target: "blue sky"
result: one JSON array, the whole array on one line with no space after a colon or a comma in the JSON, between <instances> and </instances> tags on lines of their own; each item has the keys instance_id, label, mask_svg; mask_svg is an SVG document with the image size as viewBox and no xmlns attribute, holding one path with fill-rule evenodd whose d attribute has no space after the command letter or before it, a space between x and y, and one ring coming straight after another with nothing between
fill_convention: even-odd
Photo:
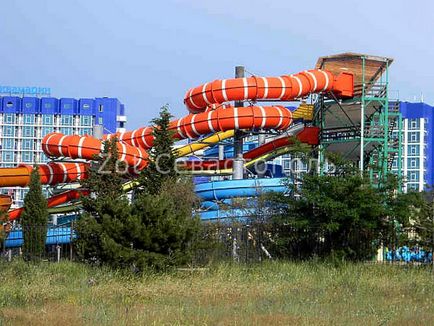
<instances>
[{"instance_id":1,"label":"blue sky","mask_svg":"<svg viewBox=\"0 0 434 326\"><path fill-rule=\"evenodd\" d=\"M391 68L391 90L398 90L401 100L419 100L422 92L427 103L434 104L434 5L432 1L371 1L313 1L205 0L162 0L158 1L120 0L73 0L67 1L51 0L1 1L0 37L1 61L0 84L22 86L34 85L51 87L55 97L93 97L108 96L120 98L126 105L129 129L147 124L158 112L160 106L168 102L174 115L180 117L186 113L182 100L187 89L212 79L232 77L235 65L245 65L247 70L258 75L281 75L314 67L318 56L350 51L394 57L395 61Z\"/></svg>"}]
</instances>

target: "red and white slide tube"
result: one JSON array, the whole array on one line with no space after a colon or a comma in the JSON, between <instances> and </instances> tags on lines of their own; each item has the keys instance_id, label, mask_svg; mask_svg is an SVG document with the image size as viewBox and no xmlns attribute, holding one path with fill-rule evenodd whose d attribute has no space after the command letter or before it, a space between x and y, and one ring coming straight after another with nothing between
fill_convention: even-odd
<instances>
[{"instance_id":1,"label":"red and white slide tube","mask_svg":"<svg viewBox=\"0 0 434 326\"><path fill-rule=\"evenodd\" d=\"M49 162L51 163L38 165L41 183L49 185L55 185L61 183L67 183L76 182L87 177L88 164L81 162L74 163L66 162ZM17 167L11 168L0 168L0 187L6 187L17 186L24 187L28 185L30 181L30 177L33 166L21 164Z\"/></svg>"},{"instance_id":2,"label":"red and white slide tube","mask_svg":"<svg viewBox=\"0 0 434 326\"><path fill-rule=\"evenodd\" d=\"M81 196L87 196L90 192L86 190L70 190L53 196L49 198L48 197L47 203L49 208L57 206L73 200L77 200L81 198ZM12 221L19 218L24 210L23 208L18 208L10 211L9 212L9 220Z\"/></svg>"},{"instance_id":3,"label":"red and white slide tube","mask_svg":"<svg viewBox=\"0 0 434 326\"><path fill-rule=\"evenodd\" d=\"M42 141L42 149L46 155L57 157L67 157L73 159L82 159L91 160L95 159L95 156L100 155L103 148L103 144L101 140L95 138L90 136L82 136L74 135L66 136L60 133L53 133L46 135ZM133 146L123 142L117 142L117 148L119 157L118 158L120 161L125 162L127 166L140 170L147 166L148 153L142 148Z\"/></svg>"},{"instance_id":4,"label":"red and white slide tube","mask_svg":"<svg viewBox=\"0 0 434 326\"><path fill-rule=\"evenodd\" d=\"M191 113L197 113L205 111L207 107L213 104L224 103L230 101L257 100L259 99L268 100L277 100L288 101L304 97L312 93L333 92L338 97L353 97L353 74L348 72L343 72L335 77L330 71L315 69L313 70L307 70L296 74L277 77L259 77L255 76L243 78L216 80L188 90L183 101Z\"/></svg>"}]
</instances>

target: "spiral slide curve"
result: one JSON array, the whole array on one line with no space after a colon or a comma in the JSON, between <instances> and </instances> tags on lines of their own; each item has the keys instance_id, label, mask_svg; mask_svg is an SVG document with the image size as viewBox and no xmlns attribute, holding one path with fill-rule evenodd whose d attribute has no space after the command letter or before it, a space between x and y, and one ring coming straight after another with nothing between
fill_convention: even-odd
<instances>
[{"instance_id":1,"label":"spiral slide curve","mask_svg":"<svg viewBox=\"0 0 434 326\"><path fill-rule=\"evenodd\" d=\"M292 124L292 112L283 106L257 106L239 107L227 106L222 103L235 100L276 100L287 101L302 98L312 93L333 92L337 97L344 98L353 96L353 74L346 72L333 76L330 72L321 70L309 70L298 74L278 77L255 77L235 79L217 80L192 89L187 92L184 102L191 113L183 118L171 122L170 129L174 131L174 139L195 139L204 135L221 133L228 136L235 130L285 130ZM76 159L92 160L94 156L100 154L102 147L102 141L116 136L119 141L117 145L119 154L119 159L135 170L140 170L146 167L148 155L146 150L152 147L153 141L153 127L144 127L129 132L107 135L101 140L88 136L68 136L58 133L53 133L46 136L42 143L43 151L49 156ZM42 182L47 184L66 183L74 182L86 177L86 163L59 163L52 162L39 167ZM24 186L28 184L31 168L27 166L20 166L12 169L0 169L0 186ZM257 149L255 155L251 154L253 158L270 150L275 150L275 145L275 144ZM61 201L66 202L71 199L64 195ZM285 146L292 144L286 139L278 142L287 142ZM216 165L208 168L218 168L220 164ZM58 205L62 202L54 201Z\"/></svg>"}]
</instances>

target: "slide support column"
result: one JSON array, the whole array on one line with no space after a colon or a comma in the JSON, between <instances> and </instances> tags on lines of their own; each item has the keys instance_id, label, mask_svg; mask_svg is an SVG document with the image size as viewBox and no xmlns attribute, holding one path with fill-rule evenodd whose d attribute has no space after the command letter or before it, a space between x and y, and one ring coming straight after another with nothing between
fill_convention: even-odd
<instances>
[{"instance_id":1,"label":"slide support column","mask_svg":"<svg viewBox=\"0 0 434 326\"><path fill-rule=\"evenodd\" d=\"M233 173L233 179L240 180L238 179L243 179L244 175L244 170L243 147L243 138L242 131L236 129L234 139L234 150ZM245 70L244 66L235 66L235 78L244 78L245 74ZM235 101L235 107L243 107L244 105L243 101Z\"/></svg>"}]
</instances>

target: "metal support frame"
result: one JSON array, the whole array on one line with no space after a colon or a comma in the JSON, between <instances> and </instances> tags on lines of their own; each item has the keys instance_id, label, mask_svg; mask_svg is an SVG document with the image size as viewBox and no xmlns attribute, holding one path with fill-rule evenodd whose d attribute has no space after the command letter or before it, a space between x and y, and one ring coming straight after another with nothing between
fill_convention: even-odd
<instances>
[{"instance_id":1,"label":"metal support frame","mask_svg":"<svg viewBox=\"0 0 434 326\"><path fill-rule=\"evenodd\" d=\"M244 175L244 170L243 147L243 134L241 130L236 130L234 137L234 150L233 173L233 179L243 179ZM245 66L235 66L235 78L244 78L245 74ZM235 108L244 106L244 103L241 101L235 101ZM237 119L237 117L234 118Z\"/></svg>"},{"instance_id":2,"label":"metal support frame","mask_svg":"<svg viewBox=\"0 0 434 326\"><path fill-rule=\"evenodd\" d=\"M329 94L324 94L319 97L315 105L315 124L321 128L320 137L320 143L318 147L318 174L325 174L325 150L332 147L336 150L342 148L344 157L354 156L356 148L358 150L358 165L361 173L370 177L372 184L379 185L385 181L392 168L392 161L396 160L397 175L401 178L402 170L402 117L398 109L389 102L389 94L388 90L389 82L389 62L386 58L379 82L373 85L371 81L366 81L366 56L361 56L362 76L361 94L356 98L340 101ZM345 105L359 106L360 112L360 123L352 121L346 112L339 112L345 109ZM343 126L328 127L326 118L332 118ZM398 131L398 140L392 137L393 128ZM402 190L401 184L398 190Z\"/></svg>"}]
</instances>

